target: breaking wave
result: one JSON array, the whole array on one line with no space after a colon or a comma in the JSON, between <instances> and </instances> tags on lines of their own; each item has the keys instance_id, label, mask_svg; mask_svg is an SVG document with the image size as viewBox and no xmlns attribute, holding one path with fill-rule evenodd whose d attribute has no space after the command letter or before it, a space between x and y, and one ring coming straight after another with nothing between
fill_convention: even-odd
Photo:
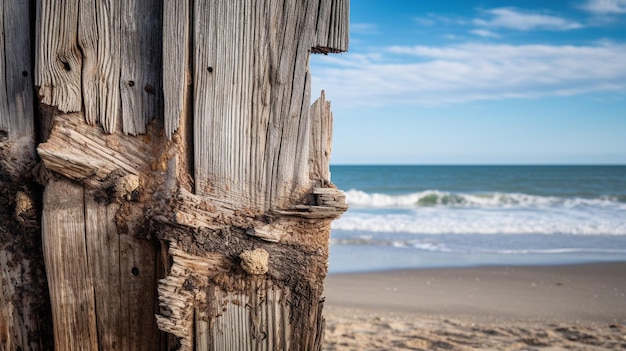
<instances>
[{"instance_id":1,"label":"breaking wave","mask_svg":"<svg viewBox=\"0 0 626 351\"><path fill-rule=\"evenodd\" d=\"M440 211L423 211L419 213L384 213L380 214L362 213L348 213L332 223L333 230L391 233L442 234L561 234L584 235L626 235L626 221L623 217L625 213L594 213L583 211L562 211L558 210L549 212L532 211L528 212L520 211Z\"/></svg>"},{"instance_id":2,"label":"breaking wave","mask_svg":"<svg viewBox=\"0 0 626 351\"><path fill-rule=\"evenodd\" d=\"M489 208L537 207L554 206L570 207L585 206L616 207L626 211L626 197L622 195L614 196L605 196L594 198L542 196L519 193L495 193L473 194L444 192L436 190L430 190L400 195L394 195L375 193L369 193L353 189L346 192L346 198L351 207L362 208L401 208L434 207Z\"/></svg>"}]
</instances>

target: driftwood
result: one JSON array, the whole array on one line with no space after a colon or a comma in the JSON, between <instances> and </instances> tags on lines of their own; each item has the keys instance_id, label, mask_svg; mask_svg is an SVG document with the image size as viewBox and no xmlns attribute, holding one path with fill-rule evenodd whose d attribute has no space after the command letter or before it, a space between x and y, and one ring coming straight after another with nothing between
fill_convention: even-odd
<instances>
[{"instance_id":1,"label":"driftwood","mask_svg":"<svg viewBox=\"0 0 626 351\"><path fill-rule=\"evenodd\" d=\"M323 282L327 269L330 222L346 210L344 195L331 184L328 164L331 151L332 115L324 94L311 106L309 54L347 51L348 33L348 0L262 1L195 0L27 1L9 0L0 5L0 24L5 34L0 37L0 80L5 88L0 90L0 186L0 239L0 304L0 350L50 349L52 333L56 350L321 350L323 335ZM39 102L32 101L36 90Z\"/></svg>"}]
</instances>

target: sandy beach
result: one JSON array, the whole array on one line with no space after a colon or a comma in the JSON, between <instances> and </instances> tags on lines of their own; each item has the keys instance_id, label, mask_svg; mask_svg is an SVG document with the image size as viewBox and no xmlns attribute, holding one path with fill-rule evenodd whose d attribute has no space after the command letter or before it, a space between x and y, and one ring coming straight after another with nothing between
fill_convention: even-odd
<instances>
[{"instance_id":1,"label":"sandy beach","mask_svg":"<svg viewBox=\"0 0 626 351\"><path fill-rule=\"evenodd\" d=\"M396 271L329 275L325 290L326 302L325 313L327 321L325 350L587 350L626 350L626 263L585 264L585 265L512 267L505 266L465 268L407 270Z\"/></svg>"}]
</instances>

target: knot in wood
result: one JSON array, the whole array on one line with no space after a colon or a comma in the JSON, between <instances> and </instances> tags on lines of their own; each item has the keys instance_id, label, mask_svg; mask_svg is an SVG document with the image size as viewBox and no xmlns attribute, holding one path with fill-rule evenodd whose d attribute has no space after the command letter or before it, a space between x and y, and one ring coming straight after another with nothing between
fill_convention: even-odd
<instances>
[{"instance_id":1,"label":"knot in wood","mask_svg":"<svg viewBox=\"0 0 626 351\"><path fill-rule=\"evenodd\" d=\"M241 260L241 266L247 273L255 275L260 275L264 274L268 272L268 268L269 254L266 250L260 248L252 250L247 250L238 255Z\"/></svg>"}]
</instances>

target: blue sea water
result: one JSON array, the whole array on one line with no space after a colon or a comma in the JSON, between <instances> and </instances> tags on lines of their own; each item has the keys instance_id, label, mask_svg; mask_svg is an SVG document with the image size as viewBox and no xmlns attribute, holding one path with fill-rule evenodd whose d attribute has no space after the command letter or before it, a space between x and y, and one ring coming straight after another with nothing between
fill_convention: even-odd
<instances>
[{"instance_id":1,"label":"blue sea water","mask_svg":"<svg viewBox=\"0 0 626 351\"><path fill-rule=\"evenodd\" d=\"M626 166L331 166L331 178L337 187L345 191L350 208L343 216L332 223L330 265L330 273L410 268L467 266L503 264L511 265L561 264L615 261L626 261Z\"/></svg>"}]
</instances>

